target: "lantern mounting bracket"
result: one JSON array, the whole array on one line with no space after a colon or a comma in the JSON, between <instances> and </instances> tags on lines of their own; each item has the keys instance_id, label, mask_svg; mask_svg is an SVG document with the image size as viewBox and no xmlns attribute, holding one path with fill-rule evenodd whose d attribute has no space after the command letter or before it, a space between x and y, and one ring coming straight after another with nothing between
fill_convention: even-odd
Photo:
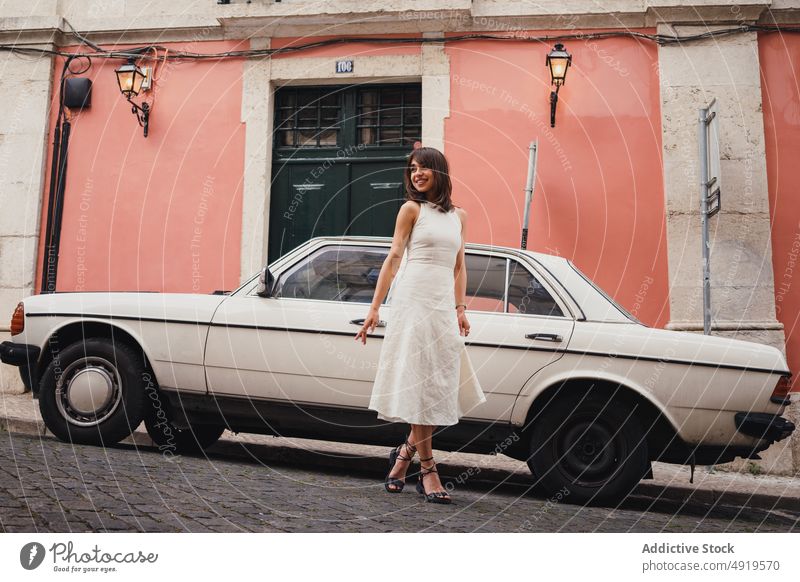
<instances>
[{"instance_id":1,"label":"lantern mounting bracket","mask_svg":"<svg viewBox=\"0 0 800 582\"><path fill-rule=\"evenodd\" d=\"M556 111L558 99L558 92L560 88L560 85L557 85L554 91L551 91L550 98L550 118L551 128L555 127Z\"/></svg>"},{"instance_id":2,"label":"lantern mounting bracket","mask_svg":"<svg viewBox=\"0 0 800 582\"><path fill-rule=\"evenodd\" d=\"M129 99L128 100L132 107L132 112L136 117L139 124L143 129L144 138L148 136L150 108L149 104L145 102L140 106Z\"/></svg>"}]
</instances>

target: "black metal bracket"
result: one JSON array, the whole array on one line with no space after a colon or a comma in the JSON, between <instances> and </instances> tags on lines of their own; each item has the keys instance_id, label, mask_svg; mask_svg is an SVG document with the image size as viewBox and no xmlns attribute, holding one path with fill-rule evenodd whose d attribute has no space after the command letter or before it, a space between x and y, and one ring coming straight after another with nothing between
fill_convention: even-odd
<instances>
[{"instance_id":1,"label":"black metal bracket","mask_svg":"<svg viewBox=\"0 0 800 582\"><path fill-rule=\"evenodd\" d=\"M129 99L128 100L132 107L132 112L136 117L139 124L143 129L144 138L148 136L150 108L149 104L145 102L140 106Z\"/></svg>"},{"instance_id":2,"label":"black metal bracket","mask_svg":"<svg viewBox=\"0 0 800 582\"><path fill-rule=\"evenodd\" d=\"M556 86L555 91L551 91L550 100L551 109L550 112L550 116L551 128L555 127L556 111L558 99L558 93L560 86Z\"/></svg>"}]
</instances>

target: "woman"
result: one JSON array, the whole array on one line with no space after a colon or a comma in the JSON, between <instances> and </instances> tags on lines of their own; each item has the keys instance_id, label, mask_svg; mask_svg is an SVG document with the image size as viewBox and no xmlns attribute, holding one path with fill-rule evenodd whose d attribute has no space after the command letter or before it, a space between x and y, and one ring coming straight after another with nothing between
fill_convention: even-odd
<instances>
[{"instance_id":1,"label":"woman","mask_svg":"<svg viewBox=\"0 0 800 582\"><path fill-rule=\"evenodd\" d=\"M385 489L391 493L402 492L408 467L415 454L419 450L421 470L416 489L430 502L449 504L452 500L442 486L433 460L431 438L435 426L456 424L459 418L485 398L469 359L464 341L469 334L470 326L465 313L466 275L464 256L465 210L453 206L448 163L443 154L434 148L421 147L410 154L404 176L406 202L401 207L397 216L391 249L382 266L369 312L355 339L366 343L367 333L373 331L379 320L379 307L397 273L401 274L392 296L392 317L386 328L369 408L377 411L380 419L411 424L411 432L405 443L392 450L389 456L389 472L385 480Z\"/></svg>"}]
</instances>

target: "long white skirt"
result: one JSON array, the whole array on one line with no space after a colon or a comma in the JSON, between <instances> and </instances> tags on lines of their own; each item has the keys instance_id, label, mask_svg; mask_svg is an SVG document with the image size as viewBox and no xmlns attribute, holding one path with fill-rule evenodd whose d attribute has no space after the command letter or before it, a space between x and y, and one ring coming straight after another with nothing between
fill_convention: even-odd
<instances>
[{"instance_id":1,"label":"long white skirt","mask_svg":"<svg viewBox=\"0 0 800 582\"><path fill-rule=\"evenodd\" d=\"M486 400L468 355L464 336L460 335L454 297L454 269L433 264L409 261L399 273L390 301L390 316L387 321L369 408L378 412L378 418L389 421L413 424L443 426L453 425L474 407Z\"/></svg>"}]
</instances>

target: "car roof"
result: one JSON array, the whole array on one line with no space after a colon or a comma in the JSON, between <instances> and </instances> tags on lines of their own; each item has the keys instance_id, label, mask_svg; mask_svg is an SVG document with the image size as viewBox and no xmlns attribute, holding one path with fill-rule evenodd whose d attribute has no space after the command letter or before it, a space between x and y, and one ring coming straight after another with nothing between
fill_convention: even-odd
<instances>
[{"instance_id":1,"label":"car roof","mask_svg":"<svg viewBox=\"0 0 800 582\"><path fill-rule=\"evenodd\" d=\"M511 247L470 242L465 242L465 248L473 250L500 251L520 255L526 255L540 261L547 266L554 265L561 265L569 261L565 257ZM313 242L329 241L334 242L348 242L359 243L372 242L391 243L393 237L367 236L346 235L342 236L319 236L311 238L300 246L310 245Z\"/></svg>"},{"instance_id":2,"label":"car roof","mask_svg":"<svg viewBox=\"0 0 800 582\"><path fill-rule=\"evenodd\" d=\"M555 255L503 246L466 242L465 249L481 251L500 252L522 258L532 259L552 274L562 287L566 284L573 301L583 313L585 318L591 321L604 321L627 322L636 321L614 304L610 297L606 296L585 279L577 272L569 259ZM393 237L343 235L341 236L318 236L307 240L275 261L272 265L278 266L285 261L293 261L297 256L315 248L324 246L331 243L372 244L380 243L381 246L391 243Z\"/></svg>"}]
</instances>

